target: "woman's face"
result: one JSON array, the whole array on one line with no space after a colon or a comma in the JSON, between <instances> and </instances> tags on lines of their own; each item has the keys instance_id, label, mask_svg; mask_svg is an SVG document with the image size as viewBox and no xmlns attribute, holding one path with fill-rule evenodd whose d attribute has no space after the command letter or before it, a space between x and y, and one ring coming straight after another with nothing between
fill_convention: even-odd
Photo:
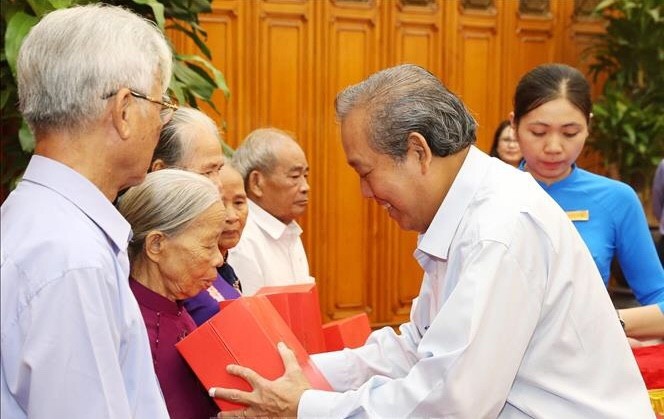
<instances>
[{"instance_id":1,"label":"woman's face","mask_svg":"<svg viewBox=\"0 0 664 419\"><path fill-rule=\"evenodd\" d=\"M219 249L218 243L225 219L225 210L222 202L217 202L192 221L184 230L174 236L163 238L160 244L162 247L157 264L167 294L166 297L172 300L179 300L195 296L201 291L209 287L217 276L217 267L222 265L223 258Z\"/></svg>"},{"instance_id":2,"label":"woman's face","mask_svg":"<svg viewBox=\"0 0 664 419\"><path fill-rule=\"evenodd\" d=\"M520 163L522 156L518 142L515 137L514 131L512 127L508 125L504 128L500 134L496 150L499 158L503 161L516 167Z\"/></svg>"},{"instance_id":3,"label":"woman's face","mask_svg":"<svg viewBox=\"0 0 664 419\"><path fill-rule=\"evenodd\" d=\"M526 170L532 174L536 179L549 185L563 179L571 173L571 165L575 162L582 150L588 134L588 126L586 117L581 111L565 98L559 98L545 103L529 112L523 116L516 127L516 137L519 143L521 151L526 162Z\"/></svg>"},{"instance_id":4,"label":"woman's face","mask_svg":"<svg viewBox=\"0 0 664 419\"><path fill-rule=\"evenodd\" d=\"M226 210L226 216L225 225L221 234L219 243L220 249L224 252L231 248L235 247L239 241L248 216L248 211L247 198L242 177L235 169L229 166L224 166L220 172L220 177L223 188L223 200Z\"/></svg>"}]
</instances>

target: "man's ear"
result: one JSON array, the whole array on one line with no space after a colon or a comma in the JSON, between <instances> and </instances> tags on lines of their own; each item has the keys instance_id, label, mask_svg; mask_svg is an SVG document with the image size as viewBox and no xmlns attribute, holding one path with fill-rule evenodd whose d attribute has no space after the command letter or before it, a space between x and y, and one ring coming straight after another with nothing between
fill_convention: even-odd
<instances>
[{"instance_id":1,"label":"man's ear","mask_svg":"<svg viewBox=\"0 0 664 419\"><path fill-rule=\"evenodd\" d=\"M112 119L114 126L120 137L124 140L129 138L131 131L128 116L128 109L132 98L129 89L123 88L108 100L112 100L111 107Z\"/></svg>"},{"instance_id":2,"label":"man's ear","mask_svg":"<svg viewBox=\"0 0 664 419\"><path fill-rule=\"evenodd\" d=\"M152 231L148 233L145 239L144 248L145 254L147 258L155 263L159 261L162 255L163 248L166 237L162 232L158 231Z\"/></svg>"},{"instance_id":3,"label":"man's ear","mask_svg":"<svg viewBox=\"0 0 664 419\"><path fill-rule=\"evenodd\" d=\"M152 163L149 171L152 172L160 170L165 169L168 167L165 162L161 159L155 159Z\"/></svg>"},{"instance_id":4,"label":"man's ear","mask_svg":"<svg viewBox=\"0 0 664 419\"><path fill-rule=\"evenodd\" d=\"M263 196L264 176L262 173L257 170L254 170L250 172L248 179L248 185L249 189L248 192L250 192L252 196L259 198Z\"/></svg>"},{"instance_id":5,"label":"man's ear","mask_svg":"<svg viewBox=\"0 0 664 419\"><path fill-rule=\"evenodd\" d=\"M408 137L408 153L412 153L416 156L418 164L420 165L423 175L427 171L431 163L433 155L431 150L424 137L420 134L416 132L411 132Z\"/></svg>"}]
</instances>

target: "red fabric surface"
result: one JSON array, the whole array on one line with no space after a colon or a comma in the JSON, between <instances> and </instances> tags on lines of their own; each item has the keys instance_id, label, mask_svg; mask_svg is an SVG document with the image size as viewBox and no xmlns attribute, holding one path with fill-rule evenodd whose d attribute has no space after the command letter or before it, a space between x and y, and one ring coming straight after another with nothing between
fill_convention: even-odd
<instances>
[{"instance_id":1,"label":"red fabric surface","mask_svg":"<svg viewBox=\"0 0 664 419\"><path fill-rule=\"evenodd\" d=\"M632 348L633 352L647 388L650 389L660 389L664 388L664 344L658 344L660 345L655 345L636 348Z\"/></svg>"}]
</instances>

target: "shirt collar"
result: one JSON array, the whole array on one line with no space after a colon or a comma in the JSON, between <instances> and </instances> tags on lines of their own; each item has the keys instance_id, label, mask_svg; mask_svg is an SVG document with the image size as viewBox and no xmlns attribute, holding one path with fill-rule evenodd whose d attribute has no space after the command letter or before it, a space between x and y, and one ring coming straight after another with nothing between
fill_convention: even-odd
<instances>
[{"instance_id":1,"label":"shirt collar","mask_svg":"<svg viewBox=\"0 0 664 419\"><path fill-rule=\"evenodd\" d=\"M178 316L181 315L183 308L183 302L179 300L174 302L163 296L153 291L134 279L130 277L129 282L130 287L138 302L142 305L156 312L162 312Z\"/></svg>"},{"instance_id":2,"label":"shirt collar","mask_svg":"<svg viewBox=\"0 0 664 419\"><path fill-rule=\"evenodd\" d=\"M442 259L447 259L451 242L464 214L475 194L480 187L483 179L488 170L490 157L479 150L472 145L451 187L440 206L426 232L420 235L418 239L418 245L415 256L422 265L422 258L427 257L419 252Z\"/></svg>"},{"instance_id":3,"label":"shirt collar","mask_svg":"<svg viewBox=\"0 0 664 419\"><path fill-rule=\"evenodd\" d=\"M544 190L548 190L564 184L568 181L574 180L577 176L579 172L577 169L576 163L573 163L571 167L572 169L569 175L564 178L549 185L537 179L533 178ZM518 167L522 171L526 172L526 161L522 160Z\"/></svg>"},{"instance_id":4,"label":"shirt collar","mask_svg":"<svg viewBox=\"0 0 664 419\"><path fill-rule=\"evenodd\" d=\"M302 232L301 227L294 221L288 224L285 224L262 208L251 200L248 198L249 215L258 226L269 234L273 239L277 240L286 234L295 236L299 236Z\"/></svg>"},{"instance_id":5,"label":"shirt collar","mask_svg":"<svg viewBox=\"0 0 664 419\"><path fill-rule=\"evenodd\" d=\"M126 250L131 234L131 227L108 199L92 182L71 168L55 160L39 155L33 155L23 176L23 180L41 185L56 192L75 205L105 233L119 250Z\"/></svg>"}]
</instances>

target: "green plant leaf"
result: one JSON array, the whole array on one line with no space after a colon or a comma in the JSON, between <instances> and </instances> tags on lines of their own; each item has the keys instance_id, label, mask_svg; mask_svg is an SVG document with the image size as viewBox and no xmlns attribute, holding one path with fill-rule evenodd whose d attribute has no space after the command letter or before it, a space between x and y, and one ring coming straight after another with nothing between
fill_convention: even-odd
<instances>
[{"instance_id":1,"label":"green plant leaf","mask_svg":"<svg viewBox=\"0 0 664 419\"><path fill-rule=\"evenodd\" d=\"M53 5L47 0L26 0L26 2L38 18L40 18L47 13L54 10Z\"/></svg>"},{"instance_id":2,"label":"green plant leaf","mask_svg":"<svg viewBox=\"0 0 664 419\"><path fill-rule=\"evenodd\" d=\"M210 98L214 90L214 86L209 83L197 73L181 62L176 62L174 69L174 74L176 78L187 86L190 91L200 98Z\"/></svg>"},{"instance_id":3,"label":"green plant leaf","mask_svg":"<svg viewBox=\"0 0 664 419\"><path fill-rule=\"evenodd\" d=\"M0 108L4 110L5 106L6 106L8 101L11 94L12 93L8 90L5 90L3 89L0 94ZM4 116L4 111L3 113L3 118Z\"/></svg>"},{"instance_id":4,"label":"green plant leaf","mask_svg":"<svg viewBox=\"0 0 664 419\"><path fill-rule=\"evenodd\" d=\"M597 12L602 11L607 8L611 6L615 3L616 0L604 0L598 4L595 8L596 13Z\"/></svg>"},{"instance_id":5,"label":"green plant leaf","mask_svg":"<svg viewBox=\"0 0 664 419\"><path fill-rule=\"evenodd\" d=\"M29 128L25 120L21 120L21 126L19 130L19 139L21 146L22 150L28 153L33 153L35 146L35 140L32 132Z\"/></svg>"},{"instance_id":6,"label":"green plant leaf","mask_svg":"<svg viewBox=\"0 0 664 419\"><path fill-rule=\"evenodd\" d=\"M632 126L628 125L624 125L623 128L627 135L627 139L628 143L633 145L636 144L636 135L634 130Z\"/></svg>"},{"instance_id":7,"label":"green plant leaf","mask_svg":"<svg viewBox=\"0 0 664 419\"><path fill-rule=\"evenodd\" d=\"M208 71L212 73L212 77L217 88L221 89L227 99L230 97L230 91L228 87L224 76L222 72L215 67L208 61L199 56L195 55L177 55L178 59L187 62L191 62L199 64L203 66Z\"/></svg>"},{"instance_id":8,"label":"green plant leaf","mask_svg":"<svg viewBox=\"0 0 664 419\"><path fill-rule=\"evenodd\" d=\"M176 21L172 21L168 26L169 29L174 29L181 32L185 33L196 45L203 54L209 59L211 58L211 54L209 49L205 42L197 35L197 32L186 27Z\"/></svg>"},{"instance_id":9,"label":"green plant leaf","mask_svg":"<svg viewBox=\"0 0 664 419\"><path fill-rule=\"evenodd\" d=\"M19 50L23 40L30 30L39 20L37 17L29 15L23 12L16 12L7 25L5 36L5 44L6 58L14 78L16 74L16 62Z\"/></svg>"},{"instance_id":10,"label":"green plant leaf","mask_svg":"<svg viewBox=\"0 0 664 419\"><path fill-rule=\"evenodd\" d=\"M165 22L164 5L156 0L131 0L136 4L142 5L146 5L150 7L153 13L157 26L164 32Z\"/></svg>"},{"instance_id":11,"label":"green plant leaf","mask_svg":"<svg viewBox=\"0 0 664 419\"><path fill-rule=\"evenodd\" d=\"M67 8L72 6L73 5L78 3L77 1L73 0L49 0L45 3L47 3L51 6L49 11L54 10Z\"/></svg>"}]
</instances>

